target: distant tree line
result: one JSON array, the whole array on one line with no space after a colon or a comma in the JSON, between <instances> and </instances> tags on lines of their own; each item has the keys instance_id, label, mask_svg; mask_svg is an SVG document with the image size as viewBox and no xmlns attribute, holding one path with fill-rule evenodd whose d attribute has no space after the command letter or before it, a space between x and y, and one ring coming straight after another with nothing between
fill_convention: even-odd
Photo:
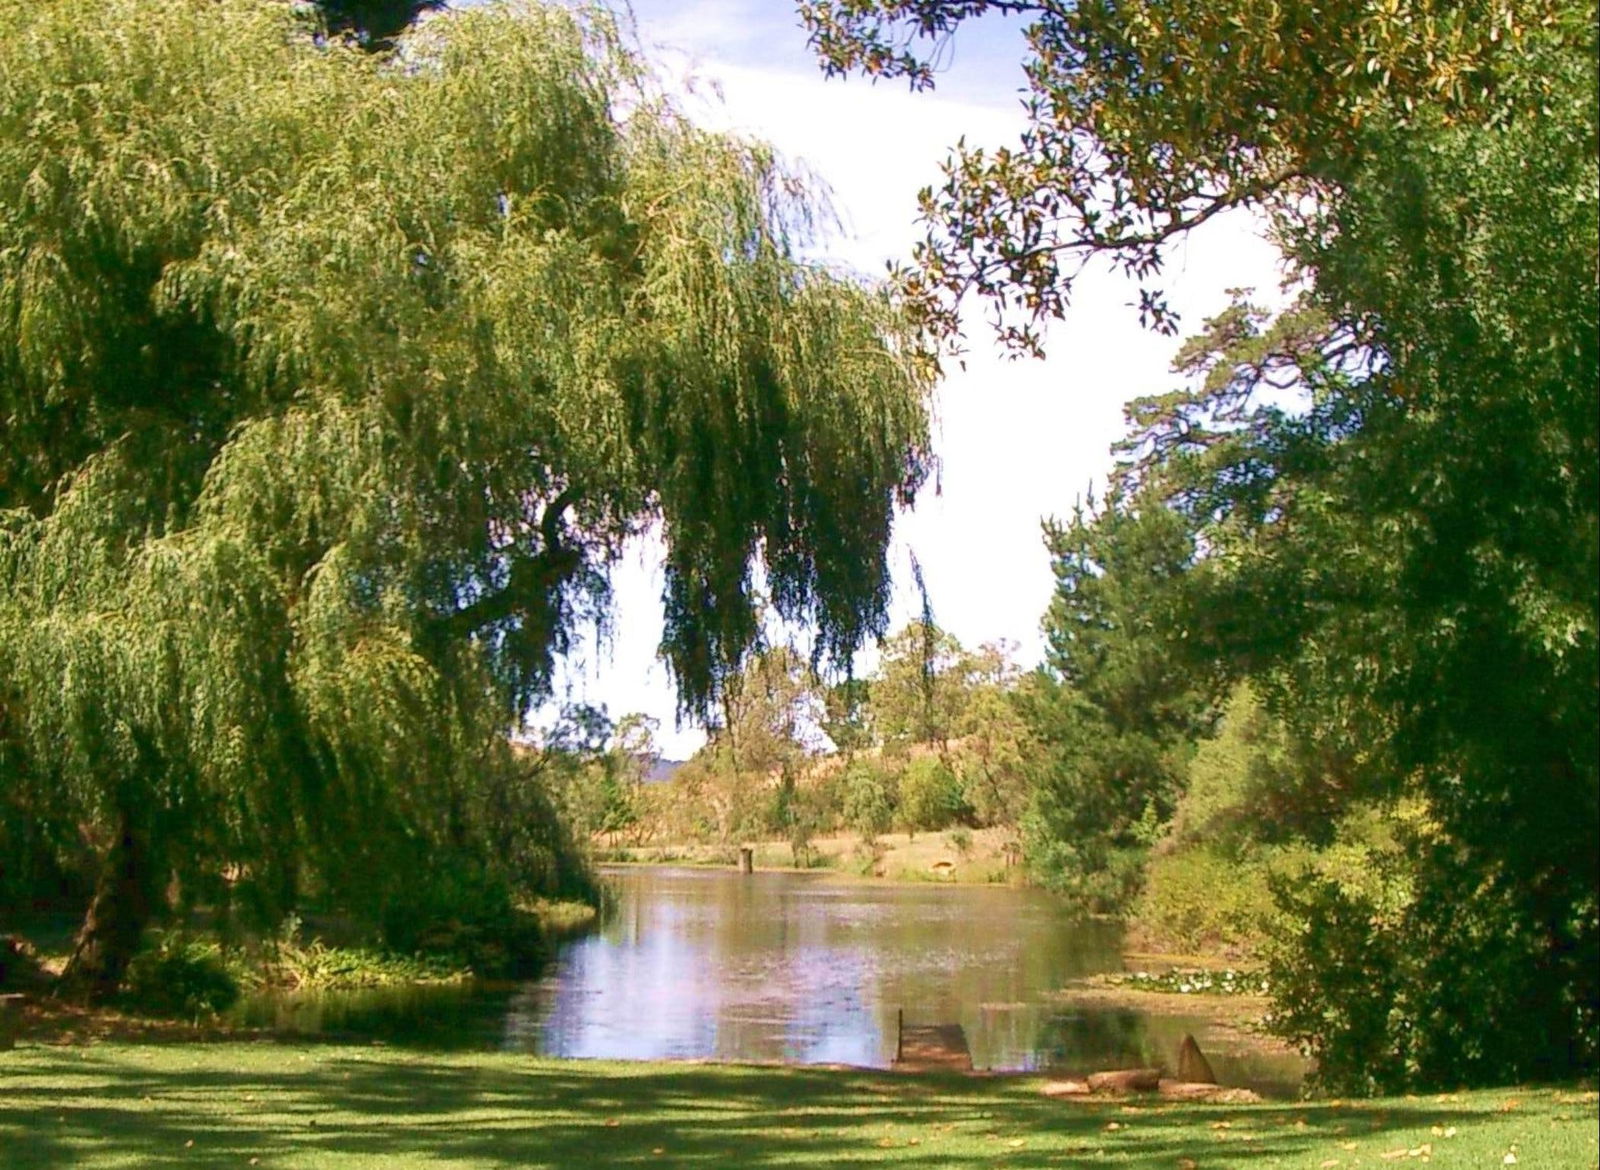
<instances>
[{"instance_id":1,"label":"distant tree line","mask_svg":"<svg viewBox=\"0 0 1600 1170\"><path fill-rule=\"evenodd\" d=\"M699 841L727 845L750 839L787 839L801 862L809 857L812 838L845 829L869 838L893 829L914 833L949 827L1016 826L1026 800L1027 732L1016 704L1017 670L1001 646L971 651L938 627L915 622L883 642L879 669L870 676L826 683L803 656L784 645L757 651L728 683L722 704L709 723L709 742L660 785L638 783L647 770L635 763L611 770L634 778L631 790L599 785L616 796L577 811L578 824L612 842Z\"/></svg>"}]
</instances>

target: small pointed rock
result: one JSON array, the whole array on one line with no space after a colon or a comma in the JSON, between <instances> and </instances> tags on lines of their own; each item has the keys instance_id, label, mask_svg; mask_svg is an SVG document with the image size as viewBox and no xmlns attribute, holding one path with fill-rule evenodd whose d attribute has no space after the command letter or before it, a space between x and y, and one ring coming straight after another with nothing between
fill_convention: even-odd
<instances>
[{"instance_id":1,"label":"small pointed rock","mask_svg":"<svg viewBox=\"0 0 1600 1170\"><path fill-rule=\"evenodd\" d=\"M1207 1059L1199 1047L1192 1034L1186 1034L1181 1042L1178 1054L1178 1080L1191 1083L1217 1084L1216 1076Z\"/></svg>"}]
</instances>

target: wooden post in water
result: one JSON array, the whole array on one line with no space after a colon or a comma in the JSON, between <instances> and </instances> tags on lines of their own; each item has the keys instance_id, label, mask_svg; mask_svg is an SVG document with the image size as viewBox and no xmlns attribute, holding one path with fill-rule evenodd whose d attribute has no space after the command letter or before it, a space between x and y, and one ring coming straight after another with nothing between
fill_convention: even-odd
<instances>
[{"instance_id":1,"label":"wooden post in water","mask_svg":"<svg viewBox=\"0 0 1600 1170\"><path fill-rule=\"evenodd\" d=\"M895 1062L899 1062L903 1056L904 1021L903 1018L904 1015L903 1008L897 1009L897 1041Z\"/></svg>"},{"instance_id":2,"label":"wooden post in water","mask_svg":"<svg viewBox=\"0 0 1600 1170\"><path fill-rule=\"evenodd\" d=\"M739 846L739 868L741 873L747 875L754 873L753 856L753 846Z\"/></svg>"}]
</instances>

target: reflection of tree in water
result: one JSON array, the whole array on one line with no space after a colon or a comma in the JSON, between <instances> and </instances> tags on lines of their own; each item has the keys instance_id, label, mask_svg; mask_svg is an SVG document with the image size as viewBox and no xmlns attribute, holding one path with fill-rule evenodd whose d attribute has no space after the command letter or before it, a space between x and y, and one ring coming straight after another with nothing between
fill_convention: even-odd
<instances>
[{"instance_id":1,"label":"reflection of tree in water","mask_svg":"<svg viewBox=\"0 0 1600 1170\"><path fill-rule=\"evenodd\" d=\"M1114 1009L1103 1011L1064 1013L1048 1017L1039 1023L1035 1048L1042 1065L1077 1071L1092 1071L1097 1069L1162 1064L1163 1054L1156 1050L1148 1029L1149 1019L1131 1010Z\"/></svg>"},{"instance_id":2,"label":"reflection of tree in water","mask_svg":"<svg viewBox=\"0 0 1600 1170\"><path fill-rule=\"evenodd\" d=\"M326 1039L381 1040L386 1044L435 1050L475 1050L501 1047L509 992L484 990L471 984L411 985L336 991L299 993L269 992L245 998L229 1015L230 1022L243 1027L265 1027L280 1032L320 1036Z\"/></svg>"}]
</instances>

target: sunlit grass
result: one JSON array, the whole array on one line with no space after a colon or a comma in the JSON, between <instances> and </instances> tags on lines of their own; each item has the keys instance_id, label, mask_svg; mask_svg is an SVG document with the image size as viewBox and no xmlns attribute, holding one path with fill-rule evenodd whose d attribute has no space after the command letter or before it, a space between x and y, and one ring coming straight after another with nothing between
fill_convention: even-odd
<instances>
[{"instance_id":1,"label":"sunlit grass","mask_svg":"<svg viewBox=\"0 0 1600 1170\"><path fill-rule=\"evenodd\" d=\"M209 1045L26 1047L0 1055L0 1164L11 1170L52 1167L258 1166L292 1168L723 1166L1051 1167L1077 1164L1159 1168L1251 1166L1317 1169L1392 1165L1592 1167L1596 1162L1596 1095L1588 1089L1510 1089L1373 1101L1233 1106L1130 1102L1067 1102L1045 1098L1032 1078L918 1078L866 1071L648 1063L561 1062L501 1054L437 1054L380 1048L224 1043Z\"/></svg>"},{"instance_id":2,"label":"sunlit grass","mask_svg":"<svg viewBox=\"0 0 1600 1170\"><path fill-rule=\"evenodd\" d=\"M995 884L1020 879L1020 871L1007 864L1006 845L1016 837L1015 830L1000 828L881 833L874 840L875 848L867 846L858 832L842 831L810 839L809 868L835 871L850 877L876 877L898 882L953 882L959 884ZM738 846L697 843L655 843L639 846L611 846L602 841L597 847L602 860L615 863L734 867L738 861ZM786 840L751 841L754 865L759 870L795 868L795 853Z\"/></svg>"},{"instance_id":3,"label":"sunlit grass","mask_svg":"<svg viewBox=\"0 0 1600 1170\"><path fill-rule=\"evenodd\" d=\"M520 907L536 919L545 938L560 939L577 936L592 928L599 919L599 908L583 901L537 898Z\"/></svg>"}]
</instances>

